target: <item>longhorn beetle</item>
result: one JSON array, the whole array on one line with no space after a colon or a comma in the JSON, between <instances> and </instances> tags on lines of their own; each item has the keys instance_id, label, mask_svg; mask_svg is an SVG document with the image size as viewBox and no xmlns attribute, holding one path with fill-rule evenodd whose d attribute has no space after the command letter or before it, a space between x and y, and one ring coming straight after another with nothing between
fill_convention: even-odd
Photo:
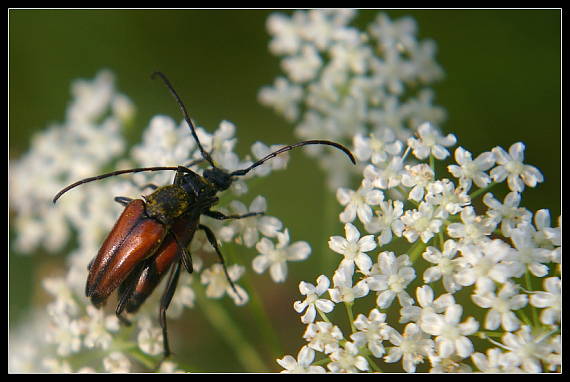
<instances>
[{"instance_id":1,"label":"longhorn beetle","mask_svg":"<svg viewBox=\"0 0 570 382\"><path fill-rule=\"evenodd\" d=\"M118 303L115 314L125 325L131 323L122 316L123 311L134 312L140 307L170 269L167 284L160 302L159 318L162 330L165 358L170 354L167 331L166 312L174 294L182 265L189 274L193 272L192 259L187 249L197 229L204 231L209 242L215 250L232 290L240 297L229 275L215 236L211 229L200 223L200 216L204 215L219 220L240 219L263 214L263 212L253 212L242 215L227 215L211 209L218 201L217 193L228 189L236 178L245 175L255 168L282 153L306 145L327 145L341 150L355 163L352 153L341 144L325 140L309 140L282 147L243 169L230 172L216 166L210 154L203 147L197 136L195 127L182 101L165 75L156 71L151 77L161 79L175 99L181 111L200 152L202 158L185 166L170 167L166 166L137 168L115 171L80 180L62 189L53 199L54 203L66 192L82 184L122 174L153 171L176 171L173 184L159 187L151 184L154 191L143 199L132 199L125 197L115 197L115 201L126 206L96 256L89 265L85 293L96 307L102 306L113 291L118 288ZM206 162L210 166L199 175L188 168L201 162Z\"/></svg>"}]
</instances>

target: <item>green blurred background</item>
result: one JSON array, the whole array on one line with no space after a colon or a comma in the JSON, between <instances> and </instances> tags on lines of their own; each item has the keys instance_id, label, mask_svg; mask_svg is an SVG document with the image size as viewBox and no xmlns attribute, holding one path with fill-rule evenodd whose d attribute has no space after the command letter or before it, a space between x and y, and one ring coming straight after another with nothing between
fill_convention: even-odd
<instances>
[{"instance_id":1,"label":"green blurred background","mask_svg":"<svg viewBox=\"0 0 570 382\"><path fill-rule=\"evenodd\" d=\"M9 10L9 157L14 160L28 149L31 136L52 122L63 121L71 82L78 78L92 78L103 67L115 72L118 90L131 98L137 108L136 128L129 138L131 143L136 142L152 116L163 112L180 121L179 111L162 86L149 78L151 71L160 70L167 74L185 101L194 119L211 131L225 118L237 124L238 152L245 154L253 142L260 140L268 144L295 142L291 126L273 112L257 103L257 94L261 86L271 84L280 71L278 59L268 52L269 37L265 25L269 10ZM436 59L446 72L445 78L434 86L437 104L447 109L448 119L442 128L457 135L460 144L476 155L497 145L507 148L514 142L526 143L526 162L540 168L546 181L534 189L525 189L522 204L532 210L549 208L553 217L560 215L561 195L561 15L560 10L385 10L392 19L410 15L418 22L419 38L435 39L438 49ZM323 251L330 235L343 233L341 223L322 224L323 219L338 214L325 208L322 176L316 166L301 152L293 153L288 171L275 173L254 191L267 197L270 214L281 218L292 234L292 240L308 240L314 248L311 260L301 263L290 263L288 282L281 286L270 282L268 273L253 276L261 301L274 323L284 352L295 354L301 345L303 328L291 305L298 296L298 282L303 280L314 282L316 276L329 271L322 268L322 256L333 256L335 264L339 255ZM177 358L189 358L189 363L203 371L241 370L236 357L218 350L224 343L198 307L171 324ZM34 256L10 255L10 325L16 325L31 305L39 303L43 297L38 281L42 276L64 269L64 255L50 256L40 251ZM255 327L248 327L248 310L230 308L238 321L246 327L245 336L256 345L263 341ZM363 28L373 19L378 11L359 11L356 24ZM267 364L276 367L272 355L268 354Z\"/></svg>"}]
</instances>

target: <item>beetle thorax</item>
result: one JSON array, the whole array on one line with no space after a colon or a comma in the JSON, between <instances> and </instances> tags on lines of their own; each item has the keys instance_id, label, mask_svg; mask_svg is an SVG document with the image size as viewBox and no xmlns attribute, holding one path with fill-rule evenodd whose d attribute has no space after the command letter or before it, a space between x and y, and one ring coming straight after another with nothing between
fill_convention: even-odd
<instances>
[{"instance_id":1,"label":"beetle thorax","mask_svg":"<svg viewBox=\"0 0 570 382\"><path fill-rule=\"evenodd\" d=\"M166 186L160 187L154 192L145 198L146 202L146 212L148 216L156 219L164 224L171 224L174 220L187 212L191 205L192 201L189 195L180 186L174 185L168 185Z\"/></svg>"}]
</instances>

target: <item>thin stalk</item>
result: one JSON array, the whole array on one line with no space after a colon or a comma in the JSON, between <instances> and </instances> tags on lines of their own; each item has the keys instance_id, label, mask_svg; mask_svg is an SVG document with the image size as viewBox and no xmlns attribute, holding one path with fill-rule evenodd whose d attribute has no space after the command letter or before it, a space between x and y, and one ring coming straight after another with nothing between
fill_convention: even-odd
<instances>
[{"instance_id":1,"label":"thin stalk","mask_svg":"<svg viewBox=\"0 0 570 382\"><path fill-rule=\"evenodd\" d=\"M270 370L265 364L260 355L255 348L244 335L234 319L229 314L219 301L205 298L203 287L199 283L195 283L197 301L208 320L234 352L239 361L247 372L262 372Z\"/></svg>"}]
</instances>

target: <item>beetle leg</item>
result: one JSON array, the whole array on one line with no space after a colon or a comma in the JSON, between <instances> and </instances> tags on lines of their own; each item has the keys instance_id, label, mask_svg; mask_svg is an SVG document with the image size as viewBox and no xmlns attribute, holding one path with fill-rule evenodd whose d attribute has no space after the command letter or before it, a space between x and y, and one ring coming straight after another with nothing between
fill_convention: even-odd
<instances>
[{"instance_id":1,"label":"beetle leg","mask_svg":"<svg viewBox=\"0 0 570 382\"><path fill-rule=\"evenodd\" d=\"M193 273L193 266L192 259L191 255L187 250L180 242L178 238L175 233L171 231L170 233L174 238L179 249L180 253L180 257L181 261L188 273Z\"/></svg>"},{"instance_id":2,"label":"beetle leg","mask_svg":"<svg viewBox=\"0 0 570 382\"><path fill-rule=\"evenodd\" d=\"M142 262L136 267L125 281L120 285L119 290L119 299L118 304L116 308L115 313L117 317L121 322L123 324L127 326L131 325L130 321L122 315L122 313L126 306L134 290L140 275L143 270L148 263L153 258L149 258Z\"/></svg>"},{"instance_id":3,"label":"beetle leg","mask_svg":"<svg viewBox=\"0 0 570 382\"><path fill-rule=\"evenodd\" d=\"M148 188L152 189L150 190L155 190L159 187L157 185L150 183L145 185L144 185L141 187L140 188L141 191L143 191Z\"/></svg>"},{"instance_id":4,"label":"beetle leg","mask_svg":"<svg viewBox=\"0 0 570 382\"><path fill-rule=\"evenodd\" d=\"M177 286L178 281L180 273L180 261L175 263L173 268L169 276L166 288L161 298L160 304L159 315L159 319L163 334L164 359L170 355L170 349L168 339L167 328L166 315L166 311L171 301Z\"/></svg>"},{"instance_id":5,"label":"beetle leg","mask_svg":"<svg viewBox=\"0 0 570 382\"><path fill-rule=\"evenodd\" d=\"M211 217L218 220L236 219L240 219L254 216L263 215L266 213L264 212L252 212L241 215L226 215L218 211L213 211L209 210L204 213L204 215Z\"/></svg>"},{"instance_id":6,"label":"beetle leg","mask_svg":"<svg viewBox=\"0 0 570 382\"><path fill-rule=\"evenodd\" d=\"M183 167L189 168L194 165L199 164L205 161L205 159L201 158L190 162ZM209 154L212 154L213 150L214 149L212 149Z\"/></svg>"},{"instance_id":7,"label":"beetle leg","mask_svg":"<svg viewBox=\"0 0 570 382\"><path fill-rule=\"evenodd\" d=\"M119 196L114 198L115 201L124 206L125 206L133 200L133 199L127 197Z\"/></svg>"},{"instance_id":8,"label":"beetle leg","mask_svg":"<svg viewBox=\"0 0 570 382\"><path fill-rule=\"evenodd\" d=\"M241 301L242 297L238 292L235 285L231 279L227 270L224 258L218 246L216 237L210 228L204 225L200 224L198 228L204 231L206 235L209 242L215 250L219 258L224 271L226 277L232 289Z\"/></svg>"}]
</instances>

